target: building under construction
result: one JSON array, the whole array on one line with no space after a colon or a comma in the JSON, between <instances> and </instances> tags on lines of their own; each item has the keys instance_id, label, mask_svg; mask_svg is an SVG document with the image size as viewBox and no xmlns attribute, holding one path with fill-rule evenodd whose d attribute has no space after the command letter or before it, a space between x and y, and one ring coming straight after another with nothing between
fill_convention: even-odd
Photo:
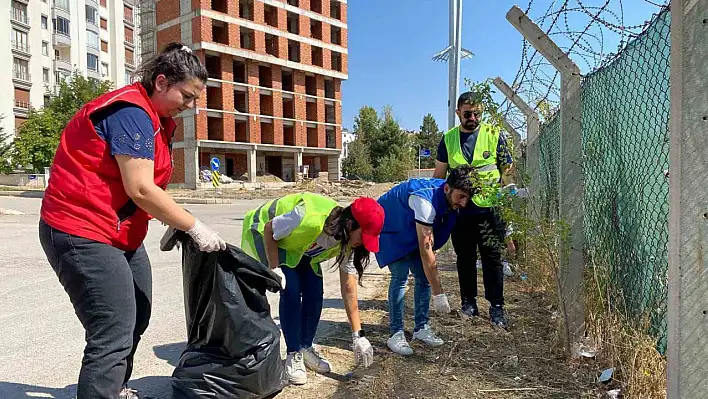
<instances>
[{"instance_id":1,"label":"building under construction","mask_svg":"<svg viewBox=\"0 0 708 399\"><path fill-rule=\"evenodd\" d=\"M295 181L304 174L313 177L327 172L331 181L339 179L342 141L341 120L341 83L347 76L347 0L160 0L154 3L143 2L141 9L143 55L160 50L170 42L179 41L192 48L209 70L206 94L198 102L195 109L183 113L177 121L178 129L175 134L174 154L175 170L172 182L192 189L199 186L200 170L208 168L212 157L221 160L220 173L254 183L257 175L272 174L286 181Z\"/></svg>"}]
</instances>

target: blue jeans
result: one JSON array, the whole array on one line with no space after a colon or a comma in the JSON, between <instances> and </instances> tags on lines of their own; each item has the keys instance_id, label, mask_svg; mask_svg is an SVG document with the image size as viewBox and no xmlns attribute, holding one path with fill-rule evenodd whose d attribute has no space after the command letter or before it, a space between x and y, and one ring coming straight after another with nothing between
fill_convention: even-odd
<instances>
[{"instance_id":1,"label":"blue jeans","mask_svg":"<svg viewBox=\"0 0 708 399\"><path fill-rule=\"evenodd\" d=\"M403 330L404 302L404 296L408 278L409 270L413 275L415 280L414 303L414 308L415 322L414 331L418 331L428 323L431 292L430 285L424 272L421 257L417 250L399 260L388 265L391 275L388 296L388 303L390 323L390 333L392 335Z\"/></svg>"},{"instance_id":2,"label":"blue jeans","mask_svg":"<svg viewBox=\"0 0 708 399\"><path fill-rule=\"evenodd\" d=\"M310 264L311 258L304 256L295 269L285 266L281 267L286 280L286 287L280 293L279 314L281 327L286 343L288 353L295 352L312 346L321 315L323 304L323 278L315 274Z\"/></svg>"}]
</instances>

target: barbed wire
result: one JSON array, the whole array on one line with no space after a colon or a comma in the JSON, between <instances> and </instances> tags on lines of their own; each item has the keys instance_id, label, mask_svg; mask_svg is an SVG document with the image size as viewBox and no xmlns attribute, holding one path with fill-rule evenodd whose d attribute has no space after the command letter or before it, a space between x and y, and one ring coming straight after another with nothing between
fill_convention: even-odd
<instances>
[{"instance_id":1,"label":"barbed wire","mask_svg":"<svg viewBox=\"0 0 708 399\"><path fill-rule=\"evenodd\" d=\"M525 12L580 68L583 74L597 70L626 46L628 42L642 33L649 25L655 15L668 6L669 0L662 1L640 0L546 0L545 5L543 0L529 0ZM533 108L540 114L543 121L554 113L560 103L560 77L558 71L525 40L523 40L520 58L520 64L511 87ZM506 99L501 104L499 109L510 124L520 132L526 132L525 116ZM631 24L627 21L636 18L636 14L627 15L627 10L636 10L640 5L646 12L642 22Z\"/></svg>"}]
</instances>

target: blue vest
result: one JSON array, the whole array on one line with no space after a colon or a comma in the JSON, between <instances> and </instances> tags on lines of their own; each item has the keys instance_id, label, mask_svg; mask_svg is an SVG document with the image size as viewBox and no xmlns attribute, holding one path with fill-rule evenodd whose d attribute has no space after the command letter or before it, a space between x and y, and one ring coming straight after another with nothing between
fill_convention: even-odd
<instances>
[{"instance_id":1,"label":"blue vest","mask_svg":"<svg viewBox=\"0 0 708 399\"><path fill-rule=\"evenodd\" d=\"M456 220L457 212L449 208L444 191L445 179L414 178L399 184L378 199L379 204L383 207L386 214L383 229L380 236L380 251L375 255L380 267L384 267L400 259L414 251L418 251L419 246L418 242L414 212L409 205L409 196L415 195L431 202L435 210L436 216L433 224L434 242L434 250L439 249L448 241Z\"/></svg>"}]
</instances>

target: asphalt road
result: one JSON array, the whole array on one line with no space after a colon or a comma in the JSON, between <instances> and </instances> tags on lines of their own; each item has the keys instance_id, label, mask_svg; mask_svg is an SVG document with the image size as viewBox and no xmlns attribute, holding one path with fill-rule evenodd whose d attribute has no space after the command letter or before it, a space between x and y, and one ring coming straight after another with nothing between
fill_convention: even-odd
<instances>
[{"instance_id":1,"label":"asphalt road","mask_svg":"<svg viewBox=\"0 0 708 399\"><path fill-rule=\"evenodd\" d=\"M0 207L23 211L24 215L0 215L0 398L44 397L61 399L74 397L84 344L84 333L66 294L48 263L39 243L37 231L40 199L0 198ZM170 397L170 376L183 349L186 338L180 255L177 250L167 253L159 251L159 241L165 229L159 222L153 222L145 243L152 262L153 274L153 311L150 325L138 349L131 386L140 390L141 394L162 398ZM228 205L191 205L185 206L206 224L218 231L227 242L240 244L243 214L261 204L262 200L241 200ZM325 307L323 321L327 318L329 308L342 310L337 273L325 273ZM361 300L383 287L370 284L360 294ZM268 295L277 324L278 295ZM367 272L380 277L381 270L373 262ZM319 336L327 331L318 331Z\"/></svg>"}]
</instances>

